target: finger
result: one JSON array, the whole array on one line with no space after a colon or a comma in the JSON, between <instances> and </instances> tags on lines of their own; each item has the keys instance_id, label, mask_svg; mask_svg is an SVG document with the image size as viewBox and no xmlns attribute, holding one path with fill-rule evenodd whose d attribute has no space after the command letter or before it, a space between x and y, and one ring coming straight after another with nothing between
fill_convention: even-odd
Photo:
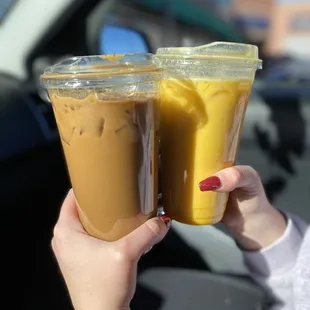
<instances>
[{"instance_id":1,"label":"finger","mask_svg":"<svg viewBox=\"0 0 310 310\"><path fill-rule=\"evenodd\" d=\"M59 217L57 225L60 226L64 226L69 229L73 228L73 229L77 230L84 231L84 230L79 218L75 196L73 190L71 189L68 193L65 199L61 208Z\"/></svg>"},{"instance_id":2,"label":"finger","mask_svg":"<svg viewBox=\"0 0 310 310\"><path fill-rule=\"evenodd\" d=\"M128 253L132 260L139 260L141 256L156 244L160 242L166 235L168 231L171 226L171 219L165 216L160 216L162 217L157 217L149 220L145 223L129 234L120 240L119 241L120 244L126 245L126 251L130 251Z\"/></svg>"},{"instance_id":3,"label":"finger","mask_svg":"<svg viewBox=\"0 0 310 310\"><path fill-rule=\"evenodd\" d=\"M230 192L238 188L250 193L258 192L262 187L261 179L256 171L252 167L248 166L235 166L233 167L227 168L204 180L200 182L199 186L201 191L209 191L226 192Z\"/></svg>"}]
</instances>

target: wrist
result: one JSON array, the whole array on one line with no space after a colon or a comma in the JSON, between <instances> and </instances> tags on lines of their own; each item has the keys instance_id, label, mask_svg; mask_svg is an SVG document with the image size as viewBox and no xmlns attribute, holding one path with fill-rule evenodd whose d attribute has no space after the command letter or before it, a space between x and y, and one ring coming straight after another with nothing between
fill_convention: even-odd
<instances>
[{"instance_id":1,"label":"wrist","mask_svg":"<svg viewBox=\"0 0 310 310\"><path fill-rule=\"evenodd\" d=\"M260 211L254 214L248 215L243 218L243 222L238 226L230 229L235 238L237 243L243 250L250 251L257 251L269 246L278 240L284 233L286 229L287 225L287 220L284 214L277 209L269 205Z\"/></svg>"},{"instance_id":2,"label":"wrist","mask_svg":"<svg viewBox=\"0 0 310 310\"><path fill-rule=\"evenodd\" d=\"M98 308L98 310L130 310L130 307L118 307L106 305L105 305L102 307ZM77 310L80 308L74 308ZM91 308L86 308L89 309Z\"/></svg>"},{"instance_id":3,"label":"wrist","mask_svg":"<svg viewBox=\"0 0 310 310\"><path fill-rule=\"evenodd\" d=\"M104 306L99 309L101 310L130 310L130 306L118 306L104 305Z\"/></svg>"},{"instance_id":4,"label":"wrist","mask_svg":"<svg viewBox=\"0 0 310 310\"><path fill-rule=\"evenodd\" d=\"M100 310L130 310L130 307L105 307Z\"/></svg>"},{"instance_id":5,"label":"wrist","mask_svg":"<svg viewBox=\"0 0 310 310\"><path fill-rule=\"evenodd\" d=\"M108 302L104 303L105 302L101 302L95 305L90 303L82 303L84 304L79 303L79 305L75 305L73 302L73 306L75 310L90 310L88 309L95 310L95 309L102 310L130 310L130 306L119 306Z\"/></svg>"}]
</instances>

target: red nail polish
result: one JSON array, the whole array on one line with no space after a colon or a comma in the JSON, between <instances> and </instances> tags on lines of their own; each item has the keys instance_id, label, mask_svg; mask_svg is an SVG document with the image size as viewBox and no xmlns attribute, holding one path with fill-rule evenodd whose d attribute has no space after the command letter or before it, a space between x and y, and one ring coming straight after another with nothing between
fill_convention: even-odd
<instances>
[{"instance_id":1,"label":"red nail polish","mask_svg":"<svg viewBox=\"0 0 310 310\"><path fill-rule=\"evenodd\" d=\"M168 229L171 227L171 219L165 215L161 215L163 216L160 216L160 218L164 223Z\"/></svg>"},{"instance_id":2,"label":"red nail polish","mask_svg":"<svg viewBox=\"0 0 310 310\"><path fill-rule=\"evenodd\" d=\"M203 192L206 191L211 191L216 190L222 186L220 179L216 176L212 176L212 177L207 178L199 183L200 190Z\"/></svg>"}]
</instances>

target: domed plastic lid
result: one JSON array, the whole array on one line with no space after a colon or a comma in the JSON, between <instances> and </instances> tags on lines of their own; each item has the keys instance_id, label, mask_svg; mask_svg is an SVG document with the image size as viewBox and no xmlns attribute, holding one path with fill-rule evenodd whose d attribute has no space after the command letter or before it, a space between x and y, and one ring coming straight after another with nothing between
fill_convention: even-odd
<instances>
[{"instance_id":1,"label":"domed plastic lid","mask_svg":"<svg viewBox=\"0 0 310 310\"><path fill-rule=\"evenodd\" d=\"M227 60L246 61L251 63L259 69L262 65L262 61L258 57L258 47L254 45L243 44L226 42L213 42L213 43L201 46L193 47L180 47L158 48L156 55L158 58L191 59L195 59L199 60L210 59Z\"/></svg>"},{"instance_id":2,"label":"domed plastic lid","mask_svg":"<svg viewBox=\"0 0 310 310\"><path fill-rule=\"evenodd\" d=\"M135 54L107 55L73 57L48 68L45 71L41 76L41 80L44 87L48 88L55 87L72 87L72 80L76 86L92 86L94 80L97 86L99 81L103 82L107 79L115 83L115 79L118 76L142 74L155 73L159 73L163 71L154 64L154 55L146 53L139 53Z\"/></svg>"}]
</instances>

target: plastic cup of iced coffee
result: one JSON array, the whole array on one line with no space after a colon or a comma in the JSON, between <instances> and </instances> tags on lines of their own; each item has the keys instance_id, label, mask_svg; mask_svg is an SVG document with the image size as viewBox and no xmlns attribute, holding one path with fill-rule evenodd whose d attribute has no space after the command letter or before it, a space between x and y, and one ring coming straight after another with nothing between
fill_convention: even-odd
<instances>
[{"instance_id":1,"label":"plastic cup of iced coffee","mask_svg":"<svg viewBox=\"0 0 310 310\"><path fill-rule=\"evenodd\" d=\"M258 47L250 45L221 42L216 42L211 44L192 48L159 48L156 54L158 63L166 72L160 86L161 115L160 146L162 173L162 196L165 212L173 219L186 224L202 225L215 224L222 219L227 203L229 195L225 193L209 192L201 192L199 188L199 182L222 169L233 166L235 162L244 119L256 70L261 68L261 62L258 58Z\"/></svg>"},{"instance_id":2,"label":"plastic cup of iced coffee","mask_svg":"<svg viewBox=\"0 0 310 310\"><path fill-rule=\"evenodd\" d=\"M118 240L157 214L158 132L159 119L158 114L159 91L158 87L163 71L154 66L152 54L129 54L127 55L117 55L77 57L66 60L47 69L41 77L42 82L48 93L54 112L70 176L78 207L79 216L86 231L93 236L108 241Z\"/></svg>"}]
</instances>

